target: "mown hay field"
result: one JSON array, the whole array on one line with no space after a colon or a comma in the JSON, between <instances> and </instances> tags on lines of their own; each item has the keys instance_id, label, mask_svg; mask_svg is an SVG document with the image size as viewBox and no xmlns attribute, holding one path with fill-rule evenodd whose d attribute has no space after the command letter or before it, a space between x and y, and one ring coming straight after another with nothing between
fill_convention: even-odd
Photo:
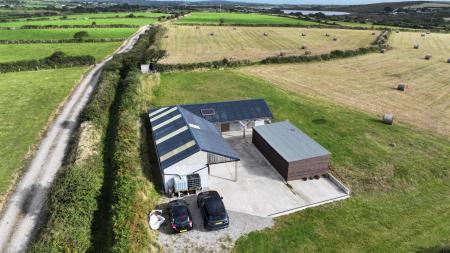
<instances>
[{"instance_id":1,"label":"mown hay field","mask_svg":"<svg viewBox=\"0 0 450 253\"><path fill-rule=\"evenodd\" d=\"M39 138L50 117L68 94L75 84L80 78L82 73L86 71L86 67L23 72L7 73L0 74L0 108L2 108L0 115L0 199L7 188L15 173L23 163L24 155L28 153Z\"/></svg>"},{"instance_id":2,"label":"mown hay field","mask_svg":"<svg viewBox=\"0 0 450 253\"><path fill-rule=\"evenodd\" d=\"M87 39L110 38L127 38L135 32L137 31L137 28L78 28L76 29L38 29L16 30L0 30L0 40L43 40L72 39L74 34L80 31L85 31L89 33Z\"/></svg>"},{"instance_id":3,"label":"mown hay field","mask_svg":"<svg viewBox=\"0 0 450 253\"><path fill-rule=\"evenodd\" d=\"M309 21L285 17L261 14L251 13L247 14L243 13L232 13L224 12L220 13L208 12L192 12L192 13L183 17L179 19L176 23L181 24L220 24L222 20L224 24L243 24L266 25L316 25L319 23L315 22Z\"/></svg>"},{"instance_id":4,"label":"mown hay field","mask_svg":"<svg viewBox=\"0 0 450 253\"><path fill-rule=\"evenodd\" d=\"M163 38L161 43L161 47L167 50L169 55L161 62L168 64L182 63L205 62L227 58L257 60L272 56L278 55L282 52L286 55L302 55L308 50L315 54L327 53L333 50L342 49L340 50L353 49L367 46L375 39L376 35L372 35L372 31L335 29L296 28L276 27L245 27L211 26L169 26L167 37ZM303 45L307 46L306 50L301 48ZM301 37L301 32L307 35ZM338 41L332 41L335 36ZM329 37L324 36L329 33Z\"/></svg>"},{"instance_id":5,"label":"mown hay field","mask_svg":"<svg viewBox=\"0 0 450 253\"><path fill-rule=\"evenodd\" d=\"M243 68L242 72L266 79L281 87L298 93L321 98L363 110L380 116L386 113L393 113L397 120L403 122L444 135L450 136L450 64L446 62L450 55L450 34L432 34L422 37L420 33L406 32L391 35L390 43L393 49L383 54L377 53L333 61L305 64L264 65ZM403 82L411 87L405 92L398 91L394 87ZM425 54L432 54L432 60L424 60ZM419 49L413 49L415 43L419 44Z\"/></svg>"},{"instance_id":6,"label":"mown hay field","mask_svg":"<svg viewBox=\"0 0 450 253\"><path fill-rule=\"evenodd\" d=\"M54 43L32 44L4 44L0 45L0 62L9 62L23 60L41 59L49 56L56 51L61 51L69 55L89 55L93 56L98 60L100 60L112 53L123 43L121 42L103 42L99 43Z\"/></svg>"}]
</instances>

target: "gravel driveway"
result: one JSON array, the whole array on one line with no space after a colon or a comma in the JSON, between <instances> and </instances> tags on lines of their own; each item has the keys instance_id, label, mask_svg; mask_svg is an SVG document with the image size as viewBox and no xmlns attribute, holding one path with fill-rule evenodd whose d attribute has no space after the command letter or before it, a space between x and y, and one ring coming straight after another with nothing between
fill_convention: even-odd
<instances>
[{"instance_id":1,"label":"gravel driveway","mask_svg":"<svg viewBox=\"0 0 450 253\"><path fill-rule=\"evenodd\" d=\"M193 217L194 225L194 229L188 232L179 234L175 234L171 229L168 222L164 223L160 229L159 238L159 243L163 249L163 252L218 252L229 252L232 248L235 242L239 237L252 231L259 230L272 226L273 222L272 218L255 216L237 212L228 211L230 221L230 225L228 228L216 231L209 231L204 228L200 211L197 206L195 194L184 198L188 202L191 213ZM163 210L165 218L167 213L166 209L168 205L163 204L159 207Z\"/></svg>"}]
</instances>

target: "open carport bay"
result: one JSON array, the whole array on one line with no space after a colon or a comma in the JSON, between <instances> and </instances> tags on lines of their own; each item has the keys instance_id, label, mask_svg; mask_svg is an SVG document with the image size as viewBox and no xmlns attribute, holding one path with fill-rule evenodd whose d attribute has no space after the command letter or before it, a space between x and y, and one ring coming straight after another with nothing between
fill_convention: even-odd
<instances>
[{"instance_id":1,"label":"open carport bay","mask_svg":"<svg viewBox=\"0 0 450 253\"><path fill-rule=\"evenodd\" d=\"M242 133L232 132L224 134L227 140L239 155L242 160L238 163L237 172L237 181L235 181L235 165L232 163L219 164L210 166L209 189L218 191L222 196L227 210L264 217L274 217L293 212L309 207L347 198L350 196L335 181L325 177L306 181L300 180L296 180L285 182L274 168L270 164L252 143L251 138L247 133L247 138L242 138Z\"/></svg>"}]
</instances>

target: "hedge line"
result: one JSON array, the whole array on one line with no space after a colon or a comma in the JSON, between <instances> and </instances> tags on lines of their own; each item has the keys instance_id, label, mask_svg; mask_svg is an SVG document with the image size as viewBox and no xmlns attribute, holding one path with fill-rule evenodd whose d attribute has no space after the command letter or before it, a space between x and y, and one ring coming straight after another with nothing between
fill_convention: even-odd
<instances>
[{"instance_id":1,"label":"hedge line","mask_svg":"<svg viewBox=\"0 0 450 253\"><path fill-rule=\"evenodd\" d=\"M143 52L149 45L150 38L156 33L153 28L142 35L132 50L126 53L117 55L109 62L105 66L102 71L99 84L95 94L83 112L80 121L92 124L100 135L100 141L94 148L98 151L80 164L75 164L70 159L60 171L50 191L49 197L45 206L45 211L49 216L30 248L29 252L83 252L90 251L94 252L111 251L110 246L113 240L112 235L112 230L110 222L96 219L106 218L96 213L105 205L110 205L110 199L102 193L102 187L110 182L103 177L114 172L110 166L110 160L113 154L114 145L110 145L115 136L117 121L117 107L124 81L131 68L136 69L142 59ZM69 151L68 157L73 157L76 150L76 144ZM99 248L99 242L104 245Z\"/></svg>"},{"instance_id":2,"label":"hedge line","mask_svg":"<svg viewBox=\"0 0 450 253\"><path fill-rule=\"evenodd\" d=\"M151 196L156 196L156 191L153 186L146 178L143 172L144 168L141 163L141 153L140 146L141 138L139 133L140 127L139 123L142 104L138 90L140 86L139 71L133 69L128 75L123 83L124 87L122 97L118 111L118 119L117 131L114 141L114 154L112 159L115 175L113 183L112 198L113 202L112 207L112 225L114 238L111 252L145 252L158 251L157 240L151 236L148 226L147 217L150 208L156 204L156 198Z\"/></svg>"},{"instance_id":3,"label":"hedge line","mask_svg":"<svg viewBox=\"0 0 450 253\"><path fill-rule=\"evenodd\" d=\"M155 43L160 34L161 28L155 28L147 39L146 43L142 43L138 45L130 52L134 57L127 59L131 66L122 82L122 96L119 104L117 131L114 140L114 154L112 160L115 176L114 175L112 194L112 221L113 239L112 252L147 252L156 246L151 238L147 222L147 214L151 205L152 199L148 197L149 191L154 191L153 187L143 175L143 169L140 157L140 147L139 124L140 115L142 108L140 97L137 93L140 86L139 73L138 66L144 62L143 53L149 46ZM147 196L143 199L142 194Z\"/></svg>"},{"instance_id":4,"label":"hedge line","mask_svg":"<svg viewBox=\"0 0 450 253\"><path fill-rule=\"evenodd\" d=\"M91 39L87 38L89 39L78 40L80 39L53 39L45 40L41 39L31 40L0 40L0 44L26 44L45 43L53 43L57 44L60 43L89 43L110 42L116 42L123 41L127 38L95 38Z\"/></svg>"},{"instance_id":5,"label":"hedge line","mask_svg":"<svg viewBox=\"0 0 450 253\"><path fill-rule=\"evenodd\" d=\"M259 61L241 60L234 60L224 59L220 61L216 61L184 64L156 64L156 69L161 72L186 70L185 71L203 68L214 68L237 67L261 64L290 63L298 63L318 61L329 60L340 58L344 58L378 51L382 49L388 49L387 41L391 32L389 30L385 30L372 42L370 46L353 50L335 50L325 54L317 55L280 56L272 56Z\"/></svg>"},{"instance_id":6,"label":"hedge line","mask_svg":"<svg viewBox=\"0 0 450 253\"><path fill-rule=\"evenodd\" d=\"M27 60L12 62L0 63L0 73L26 71L44 69L64 68L69 67L80 66L91 65L95 63L95 58L89 55L77 56L68 56L61 52L55 52L50 56L43 59L33 60Z\"/></svg>"}]
</instances>

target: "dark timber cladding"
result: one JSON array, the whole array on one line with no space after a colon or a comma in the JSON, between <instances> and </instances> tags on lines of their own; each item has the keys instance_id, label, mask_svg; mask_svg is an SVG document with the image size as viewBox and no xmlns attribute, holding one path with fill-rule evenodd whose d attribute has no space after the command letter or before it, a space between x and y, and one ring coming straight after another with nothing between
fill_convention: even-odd
<instances>
[{"instance_id":1,"label":"dark timber cladding","mask_svg":"<svg viewBox=\"0 0 450 253\"><path fill-rule=\"evenodd\" d=\"M252 142L283 177L286 181L318 176L328 173L329 169L329 161L331 154L327 150L289 122L282 122L254 127L253 133Z\"/></svg>"}]
</instances>

